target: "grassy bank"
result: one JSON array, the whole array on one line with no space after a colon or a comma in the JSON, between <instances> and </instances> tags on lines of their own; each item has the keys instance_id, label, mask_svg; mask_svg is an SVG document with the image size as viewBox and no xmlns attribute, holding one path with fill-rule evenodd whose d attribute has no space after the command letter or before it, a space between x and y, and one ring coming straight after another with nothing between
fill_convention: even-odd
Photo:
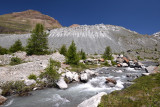
<instances>
[{"instance_id":1,"label":"grassy bank","mask_svg":"<svg viewBox=\"0 0 160 107\"><path fill-rule=\"evenodd\" d=\"M133 81L136 83L127 88L123 90L117 91L115 91L110 94L106 95L102 97L101 102L98 107L160 107L160 73L156 73L158 74L153 74L149 76L145 76L138 78L135 80Z\"/></svg>"}]
</instances>

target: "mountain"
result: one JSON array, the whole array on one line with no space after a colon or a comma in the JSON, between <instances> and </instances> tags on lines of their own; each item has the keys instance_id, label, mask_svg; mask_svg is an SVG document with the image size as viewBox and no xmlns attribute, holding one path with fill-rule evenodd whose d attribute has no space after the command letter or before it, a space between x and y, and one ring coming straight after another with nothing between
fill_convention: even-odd
<instances>
[{"instance_id":1,"label":"mountain","mask_svg":"<svg viewBox=\"0 0 160 107\"><path fill-rule=\"evenodd\" d=\"M0 15L0 33L28 33L34 28L37 23L40 23L45 25L43 26L47 29L59 28L62 27L60 23L58 21L51 17L47 15L45 15L37 11L33 10L29 10L21 12L16 12L8 14Z\"/></svg>"},{"instance_id":2,"label":"mountain","mask_svg":"<svg viewBox=\"0 0 160 107\"><path fill-rule=\"evenodd\" d=\"M67 48L70 45L72 40L74 40L76 44L79 51L82 49L87 53L93 54L95 53L102 54L104 51L106 46L110 46L112 48L113 52L117 52L118 53L123 51L125 52L129 50L134 50L141 49L139 50L146 49L144 50L149 49L154 50L156 47L160 52L160 40L152 36L138 34L138 33L127 29L123 27L111 25L97 24L99 25L80 25L77 27L66 27L54 29L49 32L50 34L48 38L49 42L49 45L52 50L58 49L64 44L66 44ZM24 47L26 45L26 41L30 36L30 34L26 34L22 35L23 34L19 35L1 35L0 38L0 46L8 48L18 39L20 39L23 43Z\"/></svg>"},{"instance_id":3,"label":"mountain","mask_svg":"<svg viewBox=\"0 0 160 107\"><path fill-rule=\"evenodd\" d=\"M157 38L160 39L160 32L157 32L152 35L153 36Z\"/></svg>"}]
</instances>

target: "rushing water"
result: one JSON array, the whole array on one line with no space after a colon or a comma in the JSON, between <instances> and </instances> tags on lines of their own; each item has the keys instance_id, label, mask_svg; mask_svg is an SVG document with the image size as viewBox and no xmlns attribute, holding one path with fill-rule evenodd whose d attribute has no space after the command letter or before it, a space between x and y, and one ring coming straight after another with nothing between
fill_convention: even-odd
<instances>
[{"instance_id":1,"label":"rushing water","mask_svg":"<svg viewBox=\"0 0 160 107\"><path fill-rule=\"evenodd\" d=\"M33 91L31 96L21 97L15 97L9 98L9 100L1 107L75 107L83 101L95 95L100 92L104 92L109 93L115 90L120 90L125 87L134 79L140 76L142 76L140 75L146 71L142 69L138 70L134 70L134 68L128 68L101 68L94 71L99 73L99 76L95 77L91 79L86 83L75 83L69 84L69 88L65 90L55 89L57 88L52 88L41 90ZM105 80L106 82L106 78L111 78L116 80L117 82L116 86L115 87L111 87L107 85L106 86Z\"/></svg>"}]
</instances>

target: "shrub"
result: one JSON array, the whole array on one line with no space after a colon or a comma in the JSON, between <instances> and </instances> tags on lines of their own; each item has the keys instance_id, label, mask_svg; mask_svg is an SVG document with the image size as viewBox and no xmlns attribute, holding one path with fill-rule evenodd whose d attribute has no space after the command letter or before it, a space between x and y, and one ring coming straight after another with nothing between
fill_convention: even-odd
<instances>
[{"instance_id":1,"label":"shrub","mask_svg":"<svg viewBox=\"0 0 160 107\"><path fill-rule=\"evenodd\" d=\"M28 77L28 79L34 79L36 81L37 80L37 76L34 74L30 74Z\"/></svg>"},{"instance_id":2,"label":"shrub","mask_svg":"<svg viewBox=\"0 0 160 107\"><path fill-rule=\"evenodd\" d=\"M0 45L0 55L8 54L8 50L6 48L2 48Z\"/></svg>"},{"instance_id":3,"label":"shrub","mask_svg":"<svg viewBox=\"0 0 160 107\"><path fill-rule=\"evenodd\" d=\"M49 63L46 69L44 70L46 71L40 74L40 78L47 78L48 81L47 86L49 87L53 87L54 86L56 81L58 80L60 76L57 71L58 69L58 67L60 67L59 63L51 59L50 59Z\"/></svg>"},{"instance_id":4,"label":"shrub","mask_svg":"<svg viewBox=\"0 0 160 107\"><path fill-rule=\"evenodd\" d=\"M66 45L62 45L62 46L60 50L60 54L63 54L65 57L67 54L67 50Z\"/></svg>"},{"instance_id":5,"label":"shrub","mask_svg":"<svg viewBox=\"0 0 160 107\"><path fill-rule=\"evenodd\" d=\"M118 64L114 61L112 59L111 62L113 66Z\"/></svg>"},{"instance_id":6,"label":"shrub","mask_svg":"<svg viewBox=\"0 0 160 107\"><path fill-rule=\"evenodd\" d=\"M9 49L10 52L13 53L19 51L23 51L24 49L20 40L18 39Z\"/></svg>"},{"instance_id":7,"label":"shrub","mask_svg":"<svg viewBox=\"0 0 160 107\"><path fill-rule=\"evenodd\" d=\"M109 61L105 61L104 65L106 66L110 66L108 62Z\"/></svg>"},{"instance_id":8,"label":"shrub","mask_svg":"<svg viewBox=\"0 0 160 107\"><path fill-rule=\"evenodd\" d=\"M21 64L23 62L20 58L16 57L12 57L11 60L10 65L14 65Z\"/></svg>"},{"instance_id":9,"label":"shrub","mask_svg":"<svg viewBox=\"0 0 160 107\"><path fill-rule=\"evenodd\" d=\"M8 96L12 94L16 94L20 96L25 95L31 90L31 88L27 86L25 86L24 81L14 81L16 82L10 81L12 82L6 82L6 83L1 86L3 87L1 87L3 91L2 92L3 97L4 96Z\"/></svg>"}]
</instances>

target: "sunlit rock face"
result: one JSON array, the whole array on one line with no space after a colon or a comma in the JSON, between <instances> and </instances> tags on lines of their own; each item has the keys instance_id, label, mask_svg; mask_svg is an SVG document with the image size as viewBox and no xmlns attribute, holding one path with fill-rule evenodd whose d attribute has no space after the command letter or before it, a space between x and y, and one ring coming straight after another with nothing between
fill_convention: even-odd
<instances>
[{"instance_id":1,"label":"sunlit rock face","mask_svg":"<svg viewBox=\"0 0 160 107\"><path fill-rule=\"evenodd\" d=\"M102 54L104 51L106 46L110 46L114 52L118 52L125 51L132 49L139 49L142 47L150 48L152 49L156 45L160 46L160 40L152 36L144 35L142 35L119 26L109 25L100 24L96 25L82 25L75 27L65 27L51 30L49 33L48 39L49 41L49 46L52 50L59 49L64 43L68 47L73 39L78 49L79 50L83 49L85 52L94 54L95 53ZM13 44L17 39L20 39L23 43L24 47L25 46L27 42L26 43L27 40L30 36L30 34L24 34L22 35L1 35L0 40L0 46L7 47L7 48Z\"/></svg>"}]
</instances>

